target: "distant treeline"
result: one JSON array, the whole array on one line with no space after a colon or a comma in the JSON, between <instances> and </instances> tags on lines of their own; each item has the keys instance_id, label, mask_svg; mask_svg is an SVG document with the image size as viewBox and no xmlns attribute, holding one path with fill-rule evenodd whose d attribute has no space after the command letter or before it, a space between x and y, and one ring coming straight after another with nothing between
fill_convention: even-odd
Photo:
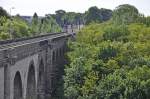
<instances>
[{"instance_id":1,"label":"distant treeline","mask_svg":"<svg viewBox=\"0 0 150 99\"><path fill-rule=\"evenodd\" d=\"M88 11L87 11L84 13L83 13L67 12L63 10L59 10L55 12L57 14L51 14L51 15L56 21L60 26L73 24L77 25L82 24L88 24L92 22L101 22L109 20L112 16L112 10L107 9L103 8L99 9L95 6L90 8L89 7Z\"/></svg>"},{"instance_id":2,"label":"distant treeline","mask_svg":"<svg viewBox=\"0 0 150 99\"><path fill-rule=\"evenodd\" d=\"M32 20L33 21L29 22L19 15L12 16L7 13L6 10L4 10L1 6L0 8L0 40L12 39L19 38L28 37L42 34L50 32L59 32L61 31L61 27L57 24L56 20L51 17L53 16L46 15L45 17L39 18L37 14L35 12L32 18Z\"/></svg>"},{"instance_id":3,"label":"distant treeline","mask_svg":"<svg viewBox=\"0 0 150 99\"><path fill-rule=\"evenodd\" d=\"M83 13L67 12L63 10L59 10L54 14L46 14L45 17L38 17L37 13L34 13L31 22L30 22L24 18L19 15L11 16L6 10L1 7L0 8L0 38L1 40L18 38L31 36L38 35L41 33L55 32L59 32L62 31L62 28L67 25L83 25L88 24L92 22L101 22L109 20L112 16L112 12L111 10L102 8L103 9L98 9L97 7L93 7L89 8L85 13Z\"/></svg>"},{"instance_id":4,"label":"distant treeline","mask_svg":"<svg viewBox=\"0 0 150 99\"><path fill-rule=\"evenodd\" d=\"M1 7L0 8L0 38L1 40L17 38L23 37L27 37L46 33L53 32L58 32L63 31L63 28L68 25L88 25L91 23L100 23L111 20L116 20L115 22L126 22L122 20L130 19L128 20L132 22L134 21L137 20L139 21L140 19L141 21L146 23L147 22L147 18L144 17L144 15L137 15L141 17L137 17L136 14L138 13L136 9L132 9L134 10L134 14L131 16L130 15L124 15L126 16L121 19L122 18L118 18L125 14L121 14L125 12L116 12L116 10L113 11L109 9L102 8L100 9L95 6L94 7L90 7L85 13L83 13L67 12L63 10L59 10L54 13L56 14L47 14L43 17L39 17L37 13L34 13L34 14L31 19L30 22L21 16L19 15L11 16L6 10ZM114 14L120 15L114 18L115 15ZM134 20L132 19L134 18Z\"/></svg>"}]
</instances>

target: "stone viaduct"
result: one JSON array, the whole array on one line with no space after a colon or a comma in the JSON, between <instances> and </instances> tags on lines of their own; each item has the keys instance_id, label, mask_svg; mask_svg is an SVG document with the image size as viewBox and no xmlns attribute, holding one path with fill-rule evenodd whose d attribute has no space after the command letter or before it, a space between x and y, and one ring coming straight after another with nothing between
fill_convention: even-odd
<instances>
[{"instance_id":1,"label":"stone viaduct","mask_svg":"<svg viewBox=\"0 0 150 99\"><path fill-rule=\"evenodd\" d=\"M67 49L66 47L67 41L72 35L72 33L60 32L62 33L54 33L27 38L14 40L4 41L0 41L0 99L52 99L52 96L54 92L55 94L56 83L58 82L58 78L62 75L63 71L64 65L66 62L65 57L65 53Z\"/></svg>"}]
</instances>

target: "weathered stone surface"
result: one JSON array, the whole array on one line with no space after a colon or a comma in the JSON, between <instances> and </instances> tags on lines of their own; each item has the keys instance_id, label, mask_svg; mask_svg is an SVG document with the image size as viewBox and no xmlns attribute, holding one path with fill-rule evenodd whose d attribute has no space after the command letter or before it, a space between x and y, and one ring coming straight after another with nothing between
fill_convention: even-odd
<instances>
[{"instance_id":1,"label":"weathered stone surface","mask_svg":"<svg viewBox=\"0 0 150 99\"><path fill-rule=\"evenodd\" d=\"M66 47L66 43L68 39L68 38L72 36L72 34L66 33L62 32L64 33L49 34L30 38L26 39L21 39L17 40L7 41L0 42L0 94L0 99L49 99L53 97L52 92L53 94L57 85L57 78L61 77L63 71L63 67L65 63L64 55Z\"/></svg>"}]
</instances>

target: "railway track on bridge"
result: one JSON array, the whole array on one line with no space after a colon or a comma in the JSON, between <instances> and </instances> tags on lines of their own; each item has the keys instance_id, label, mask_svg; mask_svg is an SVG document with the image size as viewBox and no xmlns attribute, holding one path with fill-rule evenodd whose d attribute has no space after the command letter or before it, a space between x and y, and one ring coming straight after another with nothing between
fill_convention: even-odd
<instances>
[{"instance_id":1,"label":"railway track on bridge","mask_svg":"<svg viewBox=\"0 0 150 99\"><path fill-rule=\"evenodd\" d=\"M65 54L67 51L67 43L68 39L72 39L72 37L74 33L70 32L70 33L65 32L62 32L58 33L51 33L27 38L23 38L10 40L0 41L0 84L3 88L0 88L0 99L4 99L6 95L7 97L8 95L9 99L13 99L14 97L17 99L24 98L29 99L27 98L33 95L29 92L33 92L34 97L32 98L43 97L52 98L51 95L55 90L57 87L59 83L57 84L58 80L61 79L61 75L63 74L64 69L64 65L67 63L65 58ZM18 96L18 91L21 92ZM20 96L23 95L26 94L26 96Z\"/></svg>"},{"instance_id":2,"label":"railway track on bridge","mask_svg":"<svg viewBox=\"0 0 150 99\"><path fill-rule=\"evenodd\" d=\"M16 47L21 46L27 44L35 43L38 42L43 41L48 39L57 38L62 36L66 36L70 34L65 32L61 32L59 33L51 33L43 35L36 36L34 37L24 38L16 39L12 40L0 41L0 51L3 50Z\"/></svg>"}]
</instances>

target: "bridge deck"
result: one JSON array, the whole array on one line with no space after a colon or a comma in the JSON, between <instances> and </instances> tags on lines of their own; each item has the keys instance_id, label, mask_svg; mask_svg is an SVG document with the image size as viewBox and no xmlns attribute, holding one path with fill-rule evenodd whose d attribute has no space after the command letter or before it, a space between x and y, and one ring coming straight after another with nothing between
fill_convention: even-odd
<instances>
[{"instance_id":1,"label":"bridge deck","mask_svg":"<svg viewBox=\"0 0 150 99\"><path fill-rule=\"evenodd\" d=\"M43 35L36 36L34 37L24 38L12 40L0 41L0 51L3 50L16 47L24 45L38 42L43 41L48 39L57 38L62 36L66 36L70 34L65 32L61 32L59 33L51 33Z\"/></svg>"}]
</instances>

